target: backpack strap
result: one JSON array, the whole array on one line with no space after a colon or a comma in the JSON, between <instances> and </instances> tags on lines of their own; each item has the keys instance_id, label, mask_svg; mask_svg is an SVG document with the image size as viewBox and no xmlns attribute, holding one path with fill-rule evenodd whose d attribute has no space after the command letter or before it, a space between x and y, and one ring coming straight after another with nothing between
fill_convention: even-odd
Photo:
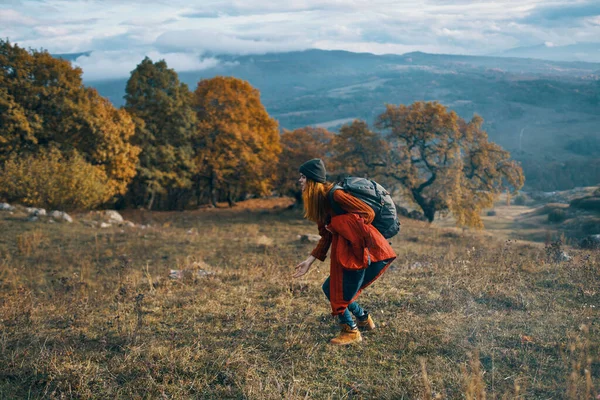
<instances>
[{"instance_id":1,"label":"backpack strap","mask_svg":"<svg viewBox=\"0 0 600 400\"><path fill-rule=\"evenodd\" d=\"M328 195L330 205L336 215L340 215L348 213L334 200L334 192L337 190L343 190L343 187L338 184L335 184L329 192Z\"/></svg>"},{"instance_id":2,"label":"backpack strap","mask_svg":"<svg viewBox=\"0 0 600 400\"><path fill-rule=\"evenodd\" d=\"M380 202L380 204L382 207L385 203L383 198L383 194L379 192L378 187L377 189L377 184L374 180L370 180L370 181L372 184L376 195Z\"/></svg>"}]
</instances>

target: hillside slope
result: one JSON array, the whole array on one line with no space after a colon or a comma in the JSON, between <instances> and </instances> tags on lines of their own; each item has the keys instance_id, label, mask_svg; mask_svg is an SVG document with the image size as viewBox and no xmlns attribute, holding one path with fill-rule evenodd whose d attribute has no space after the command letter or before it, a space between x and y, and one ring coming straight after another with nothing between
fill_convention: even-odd
<instances>
[{"instance_id":1,"label":"hillside slope","mask_svg":"<svg viewBox=\"0 0 600 400\"><path fill-rule=\"evenodd\" d=\"M197 72L182 72L179 77L193 90L200 79L221 75L230 75L247 80L261 91L261 98L269 113L279 121L281 128L290 129L315 124L333 130L357 117L372 124L376 116L384 110L385 104L408 104L420 100L441 102L468 120L476 113L482 116L491 139L509 150L517 160L523 161L529 187L545 190L569 189L573 187L594 185L600 181L600 85L599 77L600 64L577 62L571 63L515 58L438 55L419 53L400 55L378 55L337 51L310 51L222 58L219 67ZM126 80L89 82L118 106L122 104Z\"/></svg>"}]
</instances>

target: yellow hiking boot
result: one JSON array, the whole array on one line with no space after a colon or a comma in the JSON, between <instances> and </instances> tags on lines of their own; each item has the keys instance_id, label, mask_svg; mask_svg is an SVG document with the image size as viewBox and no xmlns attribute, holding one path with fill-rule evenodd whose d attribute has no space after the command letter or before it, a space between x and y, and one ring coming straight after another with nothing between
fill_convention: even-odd
<instances>
[{"instance_id":1,"label":"yellow hiking boot","mask_svg":"<svg viewBox=\"0 0 600 400\"><path fill-rule=\"evenodd\" d=\"M369 313L366 319L362 320L358 318L357 319L357 327L363 330L368 331L375 330L376 326L371 317Z\"/></svg>"},{"instance_id":2,"label":"yellow hiking boot","mask_svg":"<svg viewBox=\"0 0 600 400\"><path fill-rule=\"evenodd\" d=\"M340 324L341 327L341 331L339 335L331 340L330 343L334 345L347 345L355 343L362 341L362 337L359 330L355 327L353 330L348 324Z\"/></svg>"}]
</instances>

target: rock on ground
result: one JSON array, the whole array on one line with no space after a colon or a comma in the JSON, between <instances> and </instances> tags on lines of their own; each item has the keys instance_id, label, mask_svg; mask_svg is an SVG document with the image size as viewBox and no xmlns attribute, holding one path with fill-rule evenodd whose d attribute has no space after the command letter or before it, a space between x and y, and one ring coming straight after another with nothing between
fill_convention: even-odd
<instances>
[{"instance_id":1,"label":"rock on ground","mask_svg":"<svg viewBox=\"0 0 600 400\"><path fill-rule=\"evenodd\" d=\"M116 211L114 210L105 210L104 212L104 216L108 221L106 222L113 223L123 223L124 221L123 217Z\"/></svg>"},{"instance_id":2,"label":"rock on ground","mask_svg":"<svg viewBox=\"0 0 600 400\"><path fill-rule=\"evenodd\" d=\"M321 238L320 235L312 234L304 234L302 235L298 235L298 239L303 243L319 242L320 238Z\"/></svg>"},{"instance_id":3,"label":"rock on ground","mask_svg":"<svg viewBox=\"0 0 600 400\"><path fill-rule=\"evenodd\" d=\"M0 211L14 211L15 209L15 207L10 205L11 204L5 203L0 203Z\"/></svg>"},{"instance_id":4,"label":"rock on ground","mask_svg":"<svg viewBox=\"0 0 600 400\"><path fill-rule=\"evenodd\" d=\"M70 223L74 222L73 221L72 217L70 216L66 213L61 211L55 210L53 211L48 215L56 220L61 220Z\"/></svg>"}]
</instances>

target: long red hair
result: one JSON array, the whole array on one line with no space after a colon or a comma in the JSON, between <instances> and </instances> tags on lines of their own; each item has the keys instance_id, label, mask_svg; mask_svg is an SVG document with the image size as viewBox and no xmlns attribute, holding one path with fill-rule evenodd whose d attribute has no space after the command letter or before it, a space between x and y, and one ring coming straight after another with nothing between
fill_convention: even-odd
<instances>
[{"instance_id":1,"label":"long red hair","mask_svg":"<svg viewBox=\"0 0 600 400\"><path fill-rule=\"evenodd\" d=\"M304 217L319 224L325 224L326 222L328 206L328 200L327 196L333 185L332 183L322 183L307 179L305 188L302 194L304 209Z\"/></svg>"}]
</instances>

